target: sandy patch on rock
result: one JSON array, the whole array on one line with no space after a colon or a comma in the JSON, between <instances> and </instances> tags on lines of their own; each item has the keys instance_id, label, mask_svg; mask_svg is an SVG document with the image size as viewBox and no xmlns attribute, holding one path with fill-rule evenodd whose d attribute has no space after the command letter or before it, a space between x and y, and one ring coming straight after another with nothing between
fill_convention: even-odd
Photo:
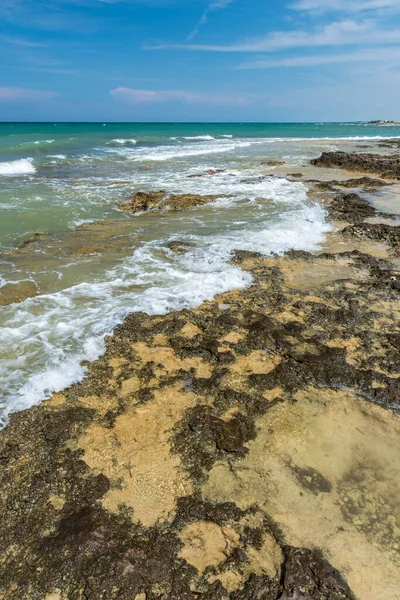
<instances>
[{"instance_id":1,"label":"sandy patch on rock","mask_svg":"<svg viewBox=\"0 0 400 600\"><path fill-rule=\"evenodd\" d=\"M185 325L180 332L181 333L179 334L188 339L192 339L198 335L201 334L201 329L196 325L192 323L189 322L185 324Z\"/></svg>"},{"instance_id":2,"label":"sandy patch on rock","mask_svg":"<svg viewBox=\"0 0 400 600\"><path fill-rule=\"evenodd\" d=\"M179 553L179 557L183 559L192 566L196 568L200 574L204 573L207 568L212 566L217 567L227 559L234 549L239 545L240 537L238 533L231 527L222 527L212 522L201 521L190 524L180 532L179 537L184 545Z\"/></svg>"},{"instance_id":3,"label":"sandy patch on rock","mask_svg":"<svg viewBox=\"0 0 400 600\"><path fill-rule=\"evenodd\" d=\"M280 363L282 359L280 356L274 355L267 351L261 350L254 350L251 354L239 357L233 365L231 370L242 375L257 374L267 374L275 368Z\"/></svg>"},{"instance_id":4,"label":"sandy patch on rock","mask_svg":"<svg viewBox=\"0 0 400 600\"><path fill-rule=\"evenodd\" d=\"M211 366L202 359L197 357L181 359L177 357L173 349L169 347L157 347L148 346L146 343L140 342L133 345L132 347L144 364L152 362L162 367L159 369L155 369L155 375L160 376L180 370L187 370L194 369L198 377L205 378L210 378L212 374Z\"/></svg>"},{"instance_id":5,"label":"sandy patch on rock","mask_svg":"<svg viewBox=\"0 0 400 600\"><path fill-rule=\"evenodd\" d=\"M94 423L77 443L84 451L83 460L98 473L102 473L110 479L112 487L103 499L103 506L112 512L118 512L121 504L133 509L133 520L148 526L155 525L159 519L167 519L175 507L177 498L192 494L192 484L181 467L181 460L176 454L172 454L170 444L170 430L182 417L185 410L195 403L195 395L176 388L166 388L155 392L153 400L142 406L134 407L116 419L114 428L110 429Z\"/></svg>"},{"instance_id":6,"label":"sandy patch on rock","mask_svg":"<svg viewBox=\"0 0 400 600\"><path fill-rule=\"evenodd\" d=\"M350 586L360 600L398 600L400 596L399 526L400 516L400 420L389 411L365 401L354 393L328 390L311 389L297 394L295 404L280 403L269 410L258 423L259 433L256 439L248 444L249 454L234 466L220 461L211 470L209 479L202 490L205 499L221 502L235 502L242 510L258 504L281 528L287 543L296 547L321 548L327 558L347 579Z\"/></svg>"}]
</instances>

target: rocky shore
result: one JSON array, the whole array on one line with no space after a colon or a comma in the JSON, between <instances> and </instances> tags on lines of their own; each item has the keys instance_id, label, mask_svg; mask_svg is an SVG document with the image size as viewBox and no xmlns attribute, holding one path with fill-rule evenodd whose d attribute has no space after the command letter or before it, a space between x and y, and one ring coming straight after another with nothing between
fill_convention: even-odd
<instances>
[{"instance_id":1,"label":"rocky shore","mask_svg":"<svg viewBox=\"0 0 400 600\"><path fill-rule=\"evenodd\" d=\"M323 152L321 156L311 161L311 165L322 167L346 169L352 171L357 171L378 174L386 178L400 179L400 157L397 153L396 155L384 156L380 154L354 153L336 151L334 152Z\"/></svg>"},{"instance_id":2,"label":"rocky shore","mask_svg":"<svg viewBox=\"0 0 400 600\"><path fill-rule=\"evenodd\" d=\"M400 228L393 216L380 213L362 197L362 189L380 188L371 177L362 183L313 182L314 193L324 199L334 229L319 253L289 252L282 258L239 252L231 260L253 274L253 285L246 290L229 292L196 309L158 317L135 312L108 338L105 355L89 365L87 378L35 408L11 415L9 424L0 434L1 485L0 490L0 599L11 600L400 600L399 518L400 476L399 400L400 396ZM315 164L361 170L395 177L400 159L389 157L385 165L362 169L356 154L338 158L322 156ZM165 199L135 196L128 210L161 209ZM186 252L185 244L176 242L173 251Z\"/></svg>"}]
</instances>

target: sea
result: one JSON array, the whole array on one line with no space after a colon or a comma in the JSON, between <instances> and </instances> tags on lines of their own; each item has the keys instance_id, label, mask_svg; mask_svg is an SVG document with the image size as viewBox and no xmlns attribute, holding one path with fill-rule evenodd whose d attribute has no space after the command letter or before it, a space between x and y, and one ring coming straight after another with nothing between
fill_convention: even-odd
<instances>
[{"instance_id":1,"label":"sea","mask_svg":"<svg viewBox=\"0 0 400 600\"><path fill-rule=\"evenodd\" d=\"M104 350L105 338L130 312L141 311L154 315L194 307L228 290L252 285L251 275L229 262L235 250L255 251L267 255L281 255L289 249L313 251L319 249L330 229L323 205L309 194L307 184L289 174L307 173L310 159L330 150L372 148L385 138L400 138L400 127L350 123L269 124L253 123L0 123L0 426L5 424L10 413L39 403L55 391L60 391L85 377L87 361L94 361ZM138 190L164 190L169 193L192 193L217 196L215 202L188 211L127 215L118 206ZM187 253L175 254L168 245L172 240L192 243Z\"/></svg>"}]
</instances>

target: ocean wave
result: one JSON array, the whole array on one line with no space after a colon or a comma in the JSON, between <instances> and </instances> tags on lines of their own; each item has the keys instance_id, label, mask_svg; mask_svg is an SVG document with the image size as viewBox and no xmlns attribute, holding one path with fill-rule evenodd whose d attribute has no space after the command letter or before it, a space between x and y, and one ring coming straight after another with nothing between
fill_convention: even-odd
<instances>
[{"instance_id":1,"label":"ocean wave","mask_svg":"<svg viewBox=\"0 0 400 600\"><path fill-rule=\"evenodd\" d=\"M59 160L66 160L67 158L67 156L62 154L56 154L54 155L48 155L48 158L51 158Z\"/></svg>"},{"instance_id":2,"label":"ocean wave","mask_svg":"<svg viewBox=\"0 0 400 600\"><path fill-rule=\"evenodd\" d=\"M7 176L15 176L35 173L36 169L32 163L34 159L28 158L10 161L0 162L0 175Z\"/></svg>"},{"instance_id":3,"label":"ocean wave","mask_svg":"<svg viewBox=\"0 0 400 600\"><path fill-rule=\"evenodd\" d=\"M138 144L136 139L130 139L116 138L107 143L107 145L124 146L130 146Z\"/></svg>"},{"instance_id":4,"label":"ocean wave","mask_svg":"<svg viewBox=\"0 0 400 600\"><path fill-rule=\"evenodd\" d=\"M215 139L216 138L210 135L199 135L197 136L183 136L183 139L190 141L197 141L195 140L204 141L210 141Z\"/></svg>"},{"instance_id":5,"label":"ocean wave","mask_svg":"<svg viewBox=\"0 0 400 600\"><path fill-rule=\"evenodd\" d=\"M33 144L37 145L42 144L50 144L55 142L55 140L53 139L49 140L38 140L33 142Z\"/></svg>"}]
</instances>

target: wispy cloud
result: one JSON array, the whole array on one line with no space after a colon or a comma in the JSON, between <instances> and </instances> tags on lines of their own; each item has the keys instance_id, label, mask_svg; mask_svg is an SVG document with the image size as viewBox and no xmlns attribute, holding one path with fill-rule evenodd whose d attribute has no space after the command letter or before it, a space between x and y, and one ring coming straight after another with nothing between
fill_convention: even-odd
<instances>
[{"instance_id":1,"label":"wispy cloud","mask_svg":"<svg viewBox=\"0 0 400 600\"><path fill-rule=\"evenodd\" d=\"M237 44L223 45L183 44L147 47L146 49L179 48L189 50L223 52L271 52L290 49L312 47L324 47L345 45L372 44L391 44L400 42L400 29L392 29L382 28L373 20L365 20L360 22L349 19L345 19L318 28L313 31L300 30L278 31L271 33L264 38Z\"/></svg>"},{"instance_id":2,"label":"wispy cloud","mask_svg":"<svg viewBox=\"0 0 400 600\"><path fill-rule=\"evenodd\" d=\"M42 43L37 42L33 42L25 39L11 36L4 35L0 35L0 43L3 44L8 44L20 46L31 47L45 47L46 45Z\"/></svg>"},{"instance_id":3,"label":"wispy cloud","mask_svg":"<svg viewBox=\"0 0 400 600\"><path fill-rule=\"evenodd\" d=\"M364 62L371 63L385 63L386 66L394 66L400 64L400 49L384 48L361 51L343 54L300 56L276 59L272 60L262 58L246 62L237 67L238 70L284 68L309 67L332 64L355 63L360 63Z\"/></svg>"},{"instance_id":4,"label":"wispy cloud","mask_svg":"<svg viewBox=\"0 0 400 600\"><path fill-rule=\"evenodd\" d=\"M172 101L193 104L201 103L202 104L225 105L247 105L251 103L251 100L245 97L234 95L224 95L185 91L181 90L152 90L134 89L123 87L109 91L113 97L126 103L134 104L147 103L170 102Z\"/></svg>"},{"instance_id":5,"label":"wispy cloud","mask_svg":"<svg viewBox=\"0 0 400 600\"><path fill-rule=\"evenodd\" d=\"M354 13L368 11L373 11L387 9L396 9L400 11L400 4L398 0L298 0L289 6L294 10L307 11L324 12L333 11L342 11L348 13Z\"/></svg>"},{"instance_id":6,"label":"wispy cloud","mask_svg":"<svg viewBox=\"0 0 400 600\"><path fill-rule=\"evenodd\" d=\"M209 17L210 13L219 9L223 9L233 2L233 0L214 0L205 10L202 15L195 27L189 35L188 40L194 39L197 35L200 28L208 22Z\"/></svg>"},{"instance_id":7,"label":"wispy cloud","mask_svg":"<svg viewBox=\"0 0 400 600\"><path fill-rule=\"evenodd\" d=\"M49 100L56 98L58 96L57 92L14 87L0 87L0 102L15 101L22 101L37 102Z\"/></svg>"}]
</instances>

